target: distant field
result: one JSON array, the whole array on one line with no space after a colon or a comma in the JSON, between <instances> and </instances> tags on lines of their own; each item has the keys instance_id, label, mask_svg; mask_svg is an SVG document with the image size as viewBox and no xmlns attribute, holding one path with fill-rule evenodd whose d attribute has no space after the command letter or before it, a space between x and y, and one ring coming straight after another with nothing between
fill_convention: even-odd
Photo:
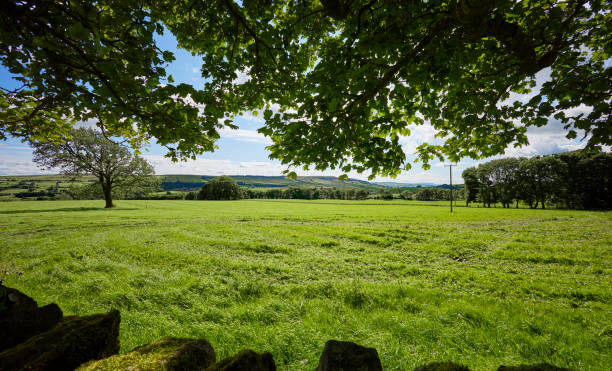
<instances>
[{"instance_id":1,"label":"distant field","mask_svg":"<svg viewBox=\"0 0 612 371\"><path fill-rule=\"evenodd\" d=\"M27 175L25 176L0 176L0 201L29 200L40 200L42 196L52 197L66 192L70 187L82 186L97 180L92 176L82 176L75 180L67 176L57 175ZM383 186L359 180L352 179L341 181L334 177L326 176L317 177L313 176L300 177L296 179L289 179L283 176L231 176L241 187L257 189L259 191L264 191L270 189L282 189L290 187L318 187L344 189L362 189L372 192L377 192L386 188ZM197 191L208 181L214 178L214 176L186 175L157 175L162 191L178 192ZM62 199L73 199L66 194ZM30 194L22 194L26 191Z\"/></svg>"},{"instance_id":2,"label":"distant field","mask_svg":"<svg viewBox=\"0 0 612 371\"><path fill-rule=\"evenodd\" d=\"M451 360L467 365L473 370L493 370L501 364L548 362L578 370L608 370L612 360L612 212L549 210L459 208L451 215L446 207L436 207L411 201L339 201L249 200L241 201L117 201L117 209L103 210L103 201L41 201L0 203L0 272L8 271L7 285L23 290L43 305L56 301L66 314L85 314L118 308L122 314L121 333L122 353L166 335L209 339L219 357L229 356L244 348L271 352L280 370L314 370L326 339L353 341L378 350L385 370L409 370L427 362Z\"/></svg>"}]
</instances>

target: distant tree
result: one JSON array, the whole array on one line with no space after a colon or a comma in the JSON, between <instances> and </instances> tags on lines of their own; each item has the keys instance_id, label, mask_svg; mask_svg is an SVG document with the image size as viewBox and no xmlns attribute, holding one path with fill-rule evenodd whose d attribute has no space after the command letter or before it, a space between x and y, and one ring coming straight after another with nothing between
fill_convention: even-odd
<instances>
[{"instance_id":1,"label":"distant tree","mask_svg":"<svg viewBox=\"0 0 612 371\"><path fill-rule=\"evenodd\" d=\"M235 200L243 198L243 192L236 182L231 178L227 176L220 176L214 178L202 186L202 187L198 194L197 198L200 200Z\"/></svg>"},{"instance_id":2,"label":"distant tree","mask_svg":"<svg viewBox=\"0 0 612 371\"><path fill-rule=\"evenodd\" d=\"M432 201L436 199L435 191L433 189L429 188L421 188L415 195L415 199L419 201Z\"/></svg>"},{"instance_id":3,"label":"distant tree","mask_svg":"<svg viewBox=\"0 0 612 371\"><path fill-rule=\"evenodd\" d=\"M99 199L103 198L103 194L100 186L97 181L96 183L75 184L71 184L64 192L68 194L72 199L77 200L84 200Z\"/></svg>"},{"instance_id":4,"label":"distant tree","mask_svg":"<svg viewBox=\"0 0 612 371\"><path fill-rule=\"evenodd\" d=\"M594 148L540 157L524 158L509 158L490 161L475 168L466 169L463 174L467 197L472 200L471 189L478 188L478 195L486 206L499 201L507 208L513 197L518 207L520 199L528 204L530 208L545 207L549 205L572 208L601 209L612 209L611 179L612 169L612 153L603 152L600 148Z\"/></svg>"},{"instance_id":5,"label":"distant tree","mask_svg":"<svg viewBox=\"0 0 612 371\"><path fill-rule=\"evenodd\" d=\"M157 177L147 177L140 181L137 187L134 187L129 185L126 187L122 185L118 186L116 190L113 191L113 196L117 195L124 199L148 199L152 193L154 193L163 190L161 186L161 179ZM166 191L167 195L171 195L171 191Z\"/></svg>"},{"instance_id":6,"label":"distant tree","mask_svg":"<svg viewBox=\"0 0 612 371\"><path fill-rule=\"evenodd\" d=\"M490 167L489 178L492 184L495 189L495 193L502 204L504 208L509 208L513 200L516 199L517 187L517 181L516 179L519 166L519 161L515 158L505 158L496 160L490 161L488 165Z\"/></svg>"},{"instance_id":7,"label":"distant tree","mask_svg":"<svg viewBox=\"0 0 612 371\"><path fill-rule=\"evenodd\" d=\"M495 167L489 163L480 164L477 169L477 174L479 186L479 194L480 198L483 203L483 206L489 207L497 201L497 196L495 192L495 188L493 184L492 177L492 173Z\"/></svg>"},{"instance_id":8,"label":"distant tree","mask_svg":"<svg viewBox=\"0 0 612 371\"><path fill-rule=\"evenodd\" d=\"M476 201L479 189L479 184L477 171L475 167L470 167L472 168L465 169L462 174L465 186L464 190L465 194L466 206L469 206L469 203Z\"/></svg>"},{"instance_id":9,"label":"distant tree","mask_svg":"<svg viewBox=\"0 0 612 371\"><path fill-rule=\"evenodd\" d=\"M573 208L600 209L612 209L612 153L605 153L598 150L594 150L588 151L584 150L569 152L558 155L559 159L563 161L566 166L565 193L565 201L568 207Z\"/></svg>"},{"instance_id":10,"label":"distant tree","mask_svg":"<svg viewBox=\"0 0 612 371\"><path fill-rule=\"evenodd\" d=\"M401 198L407 200L413 200L414 194L414 193L408 190L406 190L402 192L401 191L400 196Z\"/></svg>"},{"instance_id":11,"label":"distant tree","mask_svg":"<svg viewBox=\"0 0 612 371\"><path fill-rule=\"evenodd\" d=\"M536 167L531 159L525 158L519 158L519 168L517 174L517 197L527 203L530 208L537 208L538 203L536 195L537 195L536 176Z\"/></svg>"},{"instance_id":12,"label":"distant tree","mask_svg":"<svg viewBox=\"0 0 612 371\"><path fill-rule=\"evenodd\" d=\"M563 183L565 176L567 165L556 156L545 156L541 157L537 156L520 162L520 168L523 173L524 179L522 185L525 189L524 191L531 194L527 200L531 207L533 200L535 200L534 209L540 204L543 210L547 201L554 195L560 195L563 191Z\"/></svg>"},{"instance_id":13,"label":"distant tree","mask_svg":"<svg viewBox=\"0 0 612 371\"><path fill-rule=\"evenodd\" d=\"M355 190L353 189L347 189L345 192L346 199L349 200L354 200L355 198Z\"/></svg>"},{"instance_id":14,"label":"distant tree","mask_svg":"<svg viewBox=\"0 0 612 371\"><path fill-rule=\"evenodd\" d=\"M394 198L392 193L388 190L385 189L379 193L379 198L385 200L391 200Z\"/></svg>"},{"instance_id":15,"label":"distant tree","mask_svg":"<svg viewBox=\"0 0 612 371\"><path fill-rule=\"evenodd\" d=\"M365 190L361 189L356 192L355 197L356 200L364 200L368 198L369 194L369 192Z\"/></svg>"},{"instance_id":16,"label":"distant tree","mask_svg":"<svg viewBox=\"0 0 612 371\"><path fill-rule=\"evenodd\" d=\"M88 174L96 177L101 187L106 203L106 208L113 208L112 195L113 190L119 188L126 189L136 187L146 181L154 172L153 167L142 158L130 152L128 148L109 139L90 128L80 128L70 130L70 136L65 137L61 143L31 141L30 145L34 148L33 161L43 168L59 168L62 174L75 176Z\"/></svg>"}]
</instances>

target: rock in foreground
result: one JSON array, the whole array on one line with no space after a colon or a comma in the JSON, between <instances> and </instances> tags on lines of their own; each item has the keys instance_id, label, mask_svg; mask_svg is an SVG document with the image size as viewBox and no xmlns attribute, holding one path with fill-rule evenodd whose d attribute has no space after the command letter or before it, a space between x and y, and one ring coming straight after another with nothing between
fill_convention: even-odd
<instances>
[{"instance_id":1,"label":"rock in foreground","mask_svg":"<svg viewBox=\"0 0 612 371\"><path fill-rule=\"evenodd\" d=\"M215 363L216 357L212 346L205 340L200 340L166 337L158 340L150 344L136 348L128 353L120 355L115 355L101 360L88 362L77 369L83 371L124 370L152 371L157 370L173 371L202 370Z\"/></svg>"},{"instance_id":2,"label":"rock in foreground","mask_svg":"<svg viewBox=\"0 0 612 371\"><path fill-rule=\"evenodd\" d=\"M10 288L3 286L0 282L0 335L0 352L15 346L33 336L41 333L50 329L60 321L62 317L62 313L60 309L56 304L52 304L39 308L36 302L31 298L15 289Z\"/></svg>"},{"instance_id":3,"label":"rock in foreground","mask_svg":"<svg viewBox=\"0 0 612 371\"><path fill-rule=\"evenodd\" d=\"M206 371L276 371L276 367L272 355L267 352L259 354L251 350L244 350L234 356L227 358L207 368Z\"/></svg>"},{"instance_id":4,"label":"rock in foreground","mask_svg":"<svg viewBox=\"0 0 612 371\"><path fill-rule=\"evenodd\" d=\"M98 314L80 317L68 317L63 320L55 327L50 330L35 336L16 346L0 353L0 370L63 370L74 369L83 363L93 359L100 359L117 353L119 349L119 328L120 316L118 311L114 310L106 314Z\"/></svg>"},{"instance_id":5,"label":"rock in foreground","mask_svg":"<svg viewBox=\"0 0 612 371\"><path fill-rule=\"evenodd\" d=\"M377 351L373 348L367 348L351 342L347 342L331 340L326 342L324 349L318 364L317 371L381 371L382 367Z\"/></svg>"}]
</instances>

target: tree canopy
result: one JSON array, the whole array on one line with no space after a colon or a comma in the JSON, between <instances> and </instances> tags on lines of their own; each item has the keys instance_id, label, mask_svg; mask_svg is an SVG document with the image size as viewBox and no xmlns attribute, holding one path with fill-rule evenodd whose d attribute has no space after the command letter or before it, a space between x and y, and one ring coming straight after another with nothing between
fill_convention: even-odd
<instances>
[{"instance_id":1,"label":"tree canopy","mask_svg":"<svg viewBox=\"0 0 612 371\"><path fill-rule=\"evenodd\" d=\"M612 196L610 192L612 168L612 154L599 151L589 151L583 150L532 158L508 158L493 160L465 170L462 175L464 180L466 203L479 201L488 207L499 202L505 207L509 207L514 200L519 207L519 201L524 201L531 208L551 206L580 209L612 209Z\"/></svg>"},{"instance_id":2,"label":"tree canopy","mask_svg":"<svg viewBox=\"0 0 612 371\"><path fill-rule=\"evenodd\" d=\"M205 183L197 195L197 199L202 200L237 200L243 198L243 192L234 179L228 176L218 176Z\"/></svg>"},{"instance_id":3,"label":"tree canopy","mask_svg":"<svg viewBox=\"0 0 612 371\"><path fill-rule=\"evenodd\" d=\"M612 72L608 62L612 54L612 4L606 1L500 0L402 1L365 0L225 1L105 0L97 2L16 1L1 10L0 61L21 77L25 87L14 91L3 90L0 106L0 129L7 134L45 136L62 126L61 116L83 121L102 114L109 132L129 138L135 146L153 136L170 148L170 157L187 157L213 149L223 119L247 110L262 110L265 123L259 131L272 139L271 156L290 166L370 171L372 175L395 175L410 165L399 138L410 134L409 125L432 124L443 144L423 143L416 153L425 166L435 157L456 161L463 157L481 158L503 153L508 146L527 144L526 127L545 125L551 118L563 122L568 139L583 133L590 146L612 145L611 106ZM166 27L176 36L180 46L202 57L205 86L174 85L162 66L173 59L172 53L159 50L152 36ZM535 74L549 67L550 77L528 101L512 100L512 93L527 94L536 86Z\"/></svg>"},{"instance_id":4,"label":"tree canopy","mask_svg":"<svg viewBox=\"0 0 612 371\"><path fill-rule=\"evenodd\" d=\"M74 121L96 120L103 131L128 139L135 148L154 137L160 144L168 147L171 158L192 157L199 153L213 150L215 139L219 138L217 127L224 113L215 111L215 104L207 104L204 113L197 106L215 102L214 91L197 90L188 84L172 84L173 78L167 74L163 66L175 59L171 52L159 50L153 36L164 32L161 22L151 10L152 3L145 1L145 9L140 1L128 0L76 1L34 0L4 2L0 10L0 60L22 85L15 89L2 88L0 99L0 139L6 138L6 134L33 140L58 141L69 132Z\"/></svg>"},{"instance_id":5,"label":"tree canopy","mask_svg":"<svg viewBox=\"0 0 612 371\"><path fill-rule=\"evenodd\" d=\"M60 143L31 141L31 145L34 149L34 162L45 168L59 168L63 174L72 175L79 175L88 174L96 177L102 189L106 203L106 208L113 208L112 191L118 187L128 188L137 186L146 181L148 177L154 174L154 168L142 158L131 153L127 147L109 140L103 134L95 132L92 128L79 128L70 130L70 136Z\"/></svg>"}]
</instances>

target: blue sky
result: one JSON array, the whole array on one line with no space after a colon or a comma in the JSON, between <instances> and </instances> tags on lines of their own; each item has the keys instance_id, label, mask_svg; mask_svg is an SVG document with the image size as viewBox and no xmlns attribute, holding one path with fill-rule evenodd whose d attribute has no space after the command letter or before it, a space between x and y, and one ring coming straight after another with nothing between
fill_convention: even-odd
<instances>
[{"instance_id":1,"label":"blue sky","mask_svg":"<svg viewBox=\"0 0 612 371\"><path fill-rule=\"evenodd\" d=\"M285 167L278 162L268 158L269 153L265 147L271 143L269 139L261 135L256 131L263 123L262 119L247 113L235 120L239 130L222 130L220 139L217 143L219 149L214 152L205 154L192 161L175 163L164 157L165 149L153 143L143 151L143 156L154 165L157 174L246 175L281 175ZM531 145L521 148L509 148L504 156L531 156L555 153L582 148L586 142L566 139L564 130L560 122L551 121L548 125L540 128L530 128L527 133ZM5 142L0 141L0 175L24 175L50 173L57 173L57 171L41 170L31 161L32 152L28 145L15 138L11 138ZM201 62L200 58L176 47L176 41L170 33L158 37L158 46L162 49L174 52L176 60L165 69L173 76L176 83L188 83L198 87L204 83L200 71ZM422 170L420 163L415 163L410 171L405 171L395 179L376 178L379 181L392 181L414 183L421 182L448 183L448 170L442 163L435 161L430 170ZM412 160L417 145L426 142L431 143L435 141L433 128L429 124L411 128L412 134L401 140L408 158ZM470 159L463 159L454 170L454 182L461 182L460 174L463 169L488 160L475 161ZM0 86L10 88L16 85L5 67L0 65ZM341 175L338 171L317 172L292 169L300 175ZM545 70L535 76L540 84L547 79L549 72ZM368 174L349 173L350 178L367 179ZM529 99L529 96L514 96L510 99ZM588 109L584 107L576 111L584 111Z\"/></svg>"}]
</instances>

